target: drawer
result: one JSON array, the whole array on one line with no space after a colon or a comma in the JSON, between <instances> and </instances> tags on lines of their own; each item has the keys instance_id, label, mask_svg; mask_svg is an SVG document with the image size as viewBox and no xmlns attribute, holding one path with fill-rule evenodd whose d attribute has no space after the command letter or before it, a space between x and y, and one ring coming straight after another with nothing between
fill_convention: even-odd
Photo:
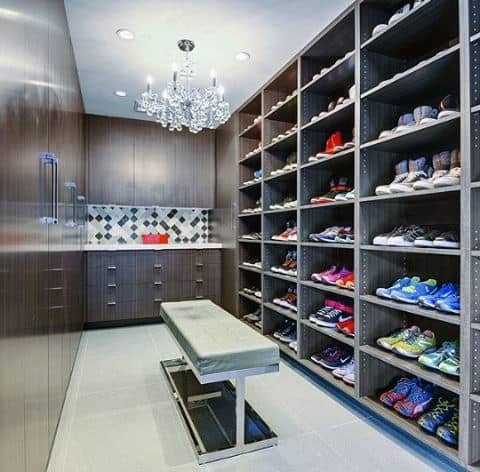
<instances>
[{"instance_id":1,"label":"drawer","mask_svg":"<svg viewBox=\"0 0 480 472\"><path fill-rule=\"evenodd\" d=\"M127 320L135 318L135 307L136 303L133 299L133 301L121 302L109 302L104 305L103 314L104 312L103 321L108 321Z\"/></svg>"}]
</instances>

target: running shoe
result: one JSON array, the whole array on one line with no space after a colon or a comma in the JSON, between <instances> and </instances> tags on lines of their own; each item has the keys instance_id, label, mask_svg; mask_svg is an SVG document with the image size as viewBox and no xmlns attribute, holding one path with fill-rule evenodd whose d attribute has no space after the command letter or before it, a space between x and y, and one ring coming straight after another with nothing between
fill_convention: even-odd
<instances>
[{"instance_id":1,"label":"running shoe","mask_svg":"<svg viewBox=\"0 0 480 472\"><path fill-rule=\"evenodd\" d=\"M446 374L458 377L460 376L460 358L458 342L457 342L454 347L445 353L444 358L438 366L438 370Z\"/></svg>"},{"instance_id":2,"label":"running shoe","mask_svg":"<svg viewBox=\"0 0 480 472\"><path fill-rule=\"evenodd\" d=\"M434 279L429 279L422 282L412 280L410 284L401 288L392 290L390 294L392 299L398 301L411 304L416 304L420 297L429 295L434 293L437 289L437 281Z\"/></svg>"},{"instance_id":3,"label":"running shoe","mask_svg":"<svg viewBox=\"0 0 480 472\"><path fill-rule=\"evenodd\" d=\"M330 285L336 285L336 282L340 279L344 278L352 274L354 272L344 267L339 271L337 272L332 274L328 274L322 277L322 282L323 282Z\"/></svg>"},{"instance_id":4,"label":"running shoe","mask_svg":"<svg viewBox=\"0 0 480 472\"><path fill-rule=\"evenodd\" d=\"M410 286L411 284L420 282L420 277L405 277L397 280L391 287L385 288L377 288L376 295L383 298L392 299L392 292L396 290L402 289L403 287Z\"/></svg>"},{"instance_id":5,"label":"running shoe","mask_svg":"<svg viewBox=\"0 0 480 472\"><path fill-rule=\"evenodd\" d=\"M336 273L339 271L339 267L335 266L331 266L331 267L322 272L312 274L311 277L312 281L317 282L323 282L323 277L332 274Z\"/></svg>"},{"instance_id":6,"label":"running shoe","mask_svg":"<svg viewBox=\"0 0 480 472\"><path fill-rule=\"evenodd\" d=\"M459 315L460 313L460 297L457 293L457 295L452 295L446 298L440 300L436 302L435 307L437 310L442 311L448 313Z\"/></svg>"},{"instance_id":7,"label":"running shoe","mask_svg":"<svg viewBox=\"0 0 480 472\"><path fill-rule=\"evenodd\" d=\"M338 349L334 346L327 346L322 352L314 354L310 358L313 362L320 365L321 360L325 357L328 357L334 353Z\"/></svg>"},{"instance_id":8,"label":"running shoe","mask_svg":"<svg viewBox=\"0 0 480 472\"><path fill-rule=\"evenodd\" d=\"M450 358L459 358L459 344L457 340L455 341L444 341L439 349L433 352L423 354L418 358L418 362L424 366L433 369L439 369L440 365L446 360Z\"/></svg>"},{"instance_id":9,"label":"running shoe","mask_svg":"<svg viewBox=\"0 0 480 472\"><path fill-rule=\"evenodd\" d=\"M457 231L453 230L452 231L448 231L441 234L436 237L433 242L433 247L444 248L459 248L460 244L459 235Z\"/></svg>"},{"instance_id":10,"label":"running shoe","mask_svg":"<svg viewBox=\"0 0 480 472\"><path fill-rule=\"evenodd\" d=\"M413 335L418 335L422 332L418 326L412 326L409 328L399 329L394 331L389 335L385 337L381 337L376 340L377 345L388 351L392 351L394 346L398 343L407 339Z\"/></svg>"},{"instance_id":11,"label":"running shoe","mask_svg":"<svg viewBox=\"0 0 480 472\"><path fill-rule=\"evenodd\" d=\"M431 434L436 434L437 428L443 425L452 418L458 406L458 402L448 398L440 397L431 411L421 416L417 422L420 427Z\"/></svg>"},{"instance_id":12,"label":"running shoe","mask_svg":"<svg viewBox=\"0 0 480 472\"><path fill-rule=\"evenodd\" d=\"M414 191L414 184L424 179L428 179L432 174L432 169L427 162L427 160L424 156L414 160L410 160L408 165L409 167L409 173L406 179L399 183L392 183L390 186L390 191L393 193L403 193L410 192Z\"/></svg>"},{"instance_id":13,"label":"running shoe","mask_svg":"<svg viewBox=\"0 0 480 472\"><path fill-rule=\"evenodd\" d=\"M355 363L353 357L348 363L342 366L337 368L332 371L332 374L335 378L342 379L347 375L354 371L354 369Z\"/></svg>"},{"instance_id":14,"label":"running shoe","mask_svg":"<svg viewBox=\"0 0 480 472\"><path fill-rule=\"evenodd\" d=\"M428 230L428 228L417 225L412 225L403 232L402 233L390 236L387 241L387 245L391 246L404 247L413 247L417 238L424 235Z\"/></svg>"},{"instance_id":15,"label":"running shoe","mask_svg":"<svg viewBox=\"0 0 480 472\"><path fill-rule=\"evenodd\" d=\"M416 418L423 414L430 406L434 402L433 386L432 384L421 382L417 382L411 389L408 395L405 399L396 402L393 407L400 414L408 418Z\"/></svg>"},{"instance_id":16,"label":"running shoe","mask_svg":"<svg viewBox=\"0 0 480 472\"><path fill-rule=\"evenodd\" d=\"M354 274L353 272L341 278L336 281L336 285L341 288L348 288L352 285L353 287L354 281Z\"/></svg>"},{"instance_id":17,"label":"running shoe","mask_svg":"<svg viewBox=\"0 0 480 472\"><path fill-rule=\"evenodd\" d=\"M394 184L398 184L404 181L408 176L408 160L404 160L399 163L395 165L395 176L393 180L390 184L382 185L378 186L375 191L376 195L383 195L392 194L390 186Z\"/></svg>"},{"instance_id":18,"label":"running shoe","mask_svg":"<svg viewBox=\"0 0 480 472\"><path fill-rule=\"evenodd\" d=\"M418 247L433 247L433 243L435 239L436 238L442 234L441 230L437 228L432 228L431 230L424 234L419 236L415 239L414 245Z\"/></svg>"},{"instance_id":19,"label":"running shoe","mask_svg":"<svg viewBox=\"0 0 480 472\"><path fill-rule=\"evenodd\" d=\"M285 320L282 325L280 329L274 332L273 335L276 339L280 339L281 336L286 334L291 331L294 322L291 320Z\"/></svg>"},{"instance_id":20,"label":"running shoe","mask_svg":"<svg viewBox=\"0 0 480 472\"><path fill-rule=\"evenodd\" d=\"M427 354L434 351L436 347L436 338L434 332L427 330L420 334L415 334L411 333L406 339L395 344L392 349L393 352L407 358L417 358L424 353Z\"/></svg>"},{"instance_id":21,"label":"running shoe","mask_svg":"<svg viewBox=\"0 0 480 472\"><path fill-rule=\"evenodd\" d=\"M317 325L331 328L335 328L338 323L351 319L353 315L353 307L341 303L337 303L335 309L326 311L322 314L318 314L315 322Z\"/></svg>"},{"instance_id":22,"label":"running shoe","mask_svg":"<svg viewBox=\"0 0 480 472\"><path fill-rule=\"evenodd\" d=\"M417 386L419 379L417 378L406 378L406 377L398 380L393 388L384 392L380 395L379 400L387 406L391 407L399 401L406 399L413 388Z\"/></svg>"},{"instance_id":23,"label":"running shoe","mask_svg":"<svg viewBox=\"0 0 480 472\"><path fill-rule=\"evenodd\" d=\"M337 348L333 351L329 351L328 355L325 355L320 358L318 363L323 367L330 370L333 370L347 364L352 358L352 352L348 351L341 348Z\"/></svg>"},{"instance_id":24,"label":"running shoe","mask_svg":"<svg viewBox=\"0 0 480 472\"><path fill-rule=\"evenodd\" d=\"M354 337L355 335L355 328L354 319L352 318L341 322L337 323L336 328L341 332L346 335L350 337Z\"/></svg>"},{"instance_id":25,"label":"running shoe","mask_svg":"<svg viewBox=\"0 0 480 472\"><path fill-rule=\"evenodd\" d=\"M437 437L438 437L448 444L452 446L458 446L458 436L459 416L459 412L457 408L449 421L448 421L443 425L438 427L436 433Z\"/></svg>"},{"instance_id":26,"label":"running shoe","mask_svg":"<svg viewBox=\"0 0 480 472\"><path fill-rule=\"evenodd\" d=\"M449 297L453 295L458 295L459 289L457 284L449 283L445 283L433 294L419 297L418 304L425 307L435 309L436 307L436 303Z\"/></svg>"},{"instance_id":27,"label":"running shoe","mask_svg":"<svg viewBox=\"0 0 480 472\"><path fill-rule=\"evenodd\" d=\"M324 303L324 307L323 307L315 313L311 314L309 317L309 321L316 323L318 318L319 319L325 314L332 310L336 309L337 302L333 300L330 299L326 299Z\"/></svg>"},{"instance_id":28,"label":"running shoe","mask_svg":"<svg viewBox=\"0 0 480 472\"><path fill-rule=\"evenodd\" d=\"M402 234L406 231L407 227L402 225L402 226L395 227L392 231L384 233L378 234L378 235L374 237L373 242L374 245L386 245L390 244L388 242L390 238L401 235Z\"/></svg>"},{"instance_id":29,"label":"running shoe","mask_svg":"<svg viewBox=\"0 0 480 472\"><path fill-rule=\"evenodd\" d=\"M439 178L445 176L448 172L450 168L450 159L451 153L447 151L436 154L432 157L433 173L431 177L427 179L420 180L415 182L413 186L414 190L428 190L434 188L434 182Z\"/></svg>"}]
</instances>

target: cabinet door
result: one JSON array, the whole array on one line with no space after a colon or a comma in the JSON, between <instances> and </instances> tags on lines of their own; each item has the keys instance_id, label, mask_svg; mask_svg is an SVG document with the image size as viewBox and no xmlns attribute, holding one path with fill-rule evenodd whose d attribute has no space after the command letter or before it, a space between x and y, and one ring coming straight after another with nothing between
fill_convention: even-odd
<instances>
[{"instance_id":1,"label":"cabinet door","mask_svg":"<svg viewBox=\"0 0 480 472\"><path fill-rule=\"evenodd\" d=\"M90 204L115 204L134 205L134 133L135 121L96 116L88 116L88 187Z\"/></svg>"},{"instance_id":2,"label":"cabinet door","mask_svg":"<svg viewBox=\"0 0 480 472\"><path fill-rule=\"evenodd\" d=\"M175 157L175 147L176 133L171 132L155 123L150 123L138 121L135 136L135 205L144 205L176 206L175 169L176 162Z\"/></svg>"}]
</instances>

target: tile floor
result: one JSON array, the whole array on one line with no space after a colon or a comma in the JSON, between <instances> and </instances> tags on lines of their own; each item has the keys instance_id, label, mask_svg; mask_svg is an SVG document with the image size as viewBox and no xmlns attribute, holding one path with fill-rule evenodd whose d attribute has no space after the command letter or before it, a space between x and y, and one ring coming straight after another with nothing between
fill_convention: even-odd
<instances>
[{"instance_id":1,"label":"tile floor","mask_svg":"<svg viewBox=\"0 0 480 472\"><path fill-rule=\"evenodd\" d=\"M159 370L159 360L178 356L178 352L165 325L146 326L84 332L52 454L48 472L238 472L343 471L408 471L423 472L439 470L439 466L428 465L412 452L376 428L373 423L335 400L330 393L317 386L287 363L282 362L280 373L248 378L247 383L247 398L279 436L279 446L272 448L202 466L196 464L190 445Z\"/></svg>"}]
</instances>

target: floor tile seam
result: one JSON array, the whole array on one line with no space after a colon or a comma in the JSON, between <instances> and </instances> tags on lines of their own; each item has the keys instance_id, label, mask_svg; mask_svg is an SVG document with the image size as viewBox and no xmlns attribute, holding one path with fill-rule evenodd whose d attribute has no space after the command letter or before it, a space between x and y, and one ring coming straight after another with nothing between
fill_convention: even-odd
<instances>
[{"instance_id":1,"label":"floor tile seam","mask_svg":"<svg viewBox=\"0 0 480 472\"><path fill-rule=\"evenodd\" d=\"M113 388L109 387L105 387L105 389L96 390L92 391L83 391L83 393L81 388L79 394L79 398L83 398L89 396L93 396L103 394L110 392L112 393L119 392L130 389L140 386L146 386L144 387L159 385L164 385L161 379L153 381L145 382L134 382L122 385L123 386Z\"/></svg>"}]
</instances>

